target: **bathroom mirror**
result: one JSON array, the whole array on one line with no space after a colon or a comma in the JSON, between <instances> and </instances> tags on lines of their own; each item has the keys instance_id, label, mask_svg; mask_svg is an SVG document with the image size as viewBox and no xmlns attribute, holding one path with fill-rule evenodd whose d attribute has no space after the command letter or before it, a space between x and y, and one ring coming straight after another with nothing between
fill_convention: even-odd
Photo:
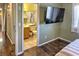
<instances>
[{"instance_id":1,"label":"bathroom mirror","mask_svg":"<svg viewBox=\"0 0 79 59\"><path fill-rule=\"evenodd\" d=\"M24 12L24 20L25 24L28 23L35 23L35 20L34 22L35 18L35 13L33 12Z\"/></svg>"}]
</instances>

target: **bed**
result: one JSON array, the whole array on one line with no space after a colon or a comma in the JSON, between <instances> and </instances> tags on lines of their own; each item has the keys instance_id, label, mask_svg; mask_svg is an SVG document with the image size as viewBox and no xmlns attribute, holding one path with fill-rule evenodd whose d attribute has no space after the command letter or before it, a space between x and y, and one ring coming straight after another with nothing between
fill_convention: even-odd
<instances>
[{"instance_id":1,"label":"bed","mask_svg":"<svg viewBox=\"0 0 79 59\"><path fill-rule=\"evenodd\" d=\"M76 40L72 42L68 45L58 52L55 56L79 56L79 39L76 39Z\"/></svg>"}]
</instances>

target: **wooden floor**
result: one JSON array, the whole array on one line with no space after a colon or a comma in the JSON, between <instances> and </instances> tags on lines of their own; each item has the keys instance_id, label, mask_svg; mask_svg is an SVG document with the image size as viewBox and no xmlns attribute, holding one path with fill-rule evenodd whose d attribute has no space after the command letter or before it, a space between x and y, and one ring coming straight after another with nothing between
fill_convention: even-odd
<instances>
[{"instance_id":1,"label":"wooden floor","mask_svg":"<svg viewBox=\"0 0 79 59\"><path fill-rule=\"evenodd\" d=\"M29 49L25 51L23 55L26 56L53 56L57 53L63 48L70 43L65 41L64 41L60 39L58 39L54 41L39 47L34 47Z\"/></svg>"},{"instance_id":2,"label":"wooden floor","mask_svg":"<svg viewBox=\"0 0 79 59\"><path fill-rule=\"evenodd\" d=\"M3 56L8 55L8 51L6 45L7 47L7 45L4 34L1 32L0 33L0 56L1 56L5 55ZM6 53L6 51L7 51L7 52Z\"/></svg>"},{"instance_id":3,"label":"wooden floor","mask_svg":"<svg viewBox=\"0 0 79 59\"><path fill-rule=\"evenodd\" d=\"M10 56L15 55L15 47L13 47L13 44L12 46L9 40L3 32L0 32L0 40L3 40L1 41L0 42L0 56Z\"/></svg>"},{"instance_id":4,"label":"wooden floor","mask_svg":"<svg viewBox=\"0 0 79 59\"><path fill-rule=\"evenodd\" d=\"M2 26L0 24L0 56L11 56L15 55L15 49L14 45L12 45L10 41L6 35L5 32L2 32Z\"/></svg>"}]
</instances>

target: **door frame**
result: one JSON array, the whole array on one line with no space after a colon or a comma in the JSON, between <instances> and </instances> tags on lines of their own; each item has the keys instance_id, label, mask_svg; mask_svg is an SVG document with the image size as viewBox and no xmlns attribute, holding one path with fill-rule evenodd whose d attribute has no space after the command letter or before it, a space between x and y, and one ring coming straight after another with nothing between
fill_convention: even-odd
<instances>
[{"instance_id":1,"label":"door frame","mask_svg":"<svg viewBox=\"0 0 79 59\"><path fill-rule=\"evenodd\" d=\"M15 42L15 55L18 55L18 18L17 16L15 21L16 23L16 30L15 35L16 33ZM16 17L18 14L17 7L17 3L15 8L16 10Z\"/></svg>"},{"instance_id":2,"label":"door frame","mask_svg":"<svg viewBox=\"0 0 79 59\"><path fill-rule=\"evenodd\" d=\"M39 25L40 22L39 22L39 15L40 13L39 13L39 5L37 4L37 46L39 46L39 38L40 36L39 35L40 34L39 29L40 29L40 25ZM23 52L27 49L24 48L24 9L22 9L22 50L23 50L22 52ZM22 5L22 8L24 5ZM23 3L24 4L24 3Z\"/></svg>"},{"instance_id":3,"label":"door frame","mask_svg":"<svg viewBox=\"0 0 79 59\"><path fill-rule=\"evenodd\" d=\"M24 53L24 7L23 9L24 4L23 6L24 3L22 3L22 53Z\"/></svg>"},{"instance_id":4,"label":"door frame","mask_svg":"<svg viewBox=\"0 0 79 59\"><path fill-rule=\"evenodd\" d=\"M24 21L23 17L24 19L23 14L24 16L23 11L23 3L21 3L22 11L22 29L21 27L22 31L22 51L20 52L18 52L19 48L18 50L18 42L19 44L18 37L18 16L17 18L18 13L18 9L17 8L18 8L18 4L16 3L16 32L15 45L15 52L16 56L21 55L23 52L24 54L24 44L23 46L24 40L23 41L24 37L23 35L24 33L24 24L23 26L24 22Z\"/></svg>"},{"instance_id":5,"label":"door frame","mask_svg":"<svg viewBox=\"0 0 79 59\"><path fill-rule=\"evenodd\" d=\"M41 45L40 44L39 42L40 40L40 4L37 4L37 17L38 21L37 26L37 46Z\"/></svg>"}]
</instances>

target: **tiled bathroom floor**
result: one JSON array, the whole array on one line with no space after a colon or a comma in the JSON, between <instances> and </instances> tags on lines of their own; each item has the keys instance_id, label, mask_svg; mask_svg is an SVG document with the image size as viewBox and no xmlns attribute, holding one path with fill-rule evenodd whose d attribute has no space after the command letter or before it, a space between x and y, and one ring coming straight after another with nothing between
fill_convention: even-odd
<instances>
[{"instance_id":1,"label":"tiled bathroom floor","mask_svg":"<svg viewBox=\"0 0 79 59\"><path fill-rule=\"evenodd\" d=\"M24 39L24 49L28 49L36 46L37 44L37 37L38 36L34 35L28 39Z\"/></svg>"}]
</instances>

